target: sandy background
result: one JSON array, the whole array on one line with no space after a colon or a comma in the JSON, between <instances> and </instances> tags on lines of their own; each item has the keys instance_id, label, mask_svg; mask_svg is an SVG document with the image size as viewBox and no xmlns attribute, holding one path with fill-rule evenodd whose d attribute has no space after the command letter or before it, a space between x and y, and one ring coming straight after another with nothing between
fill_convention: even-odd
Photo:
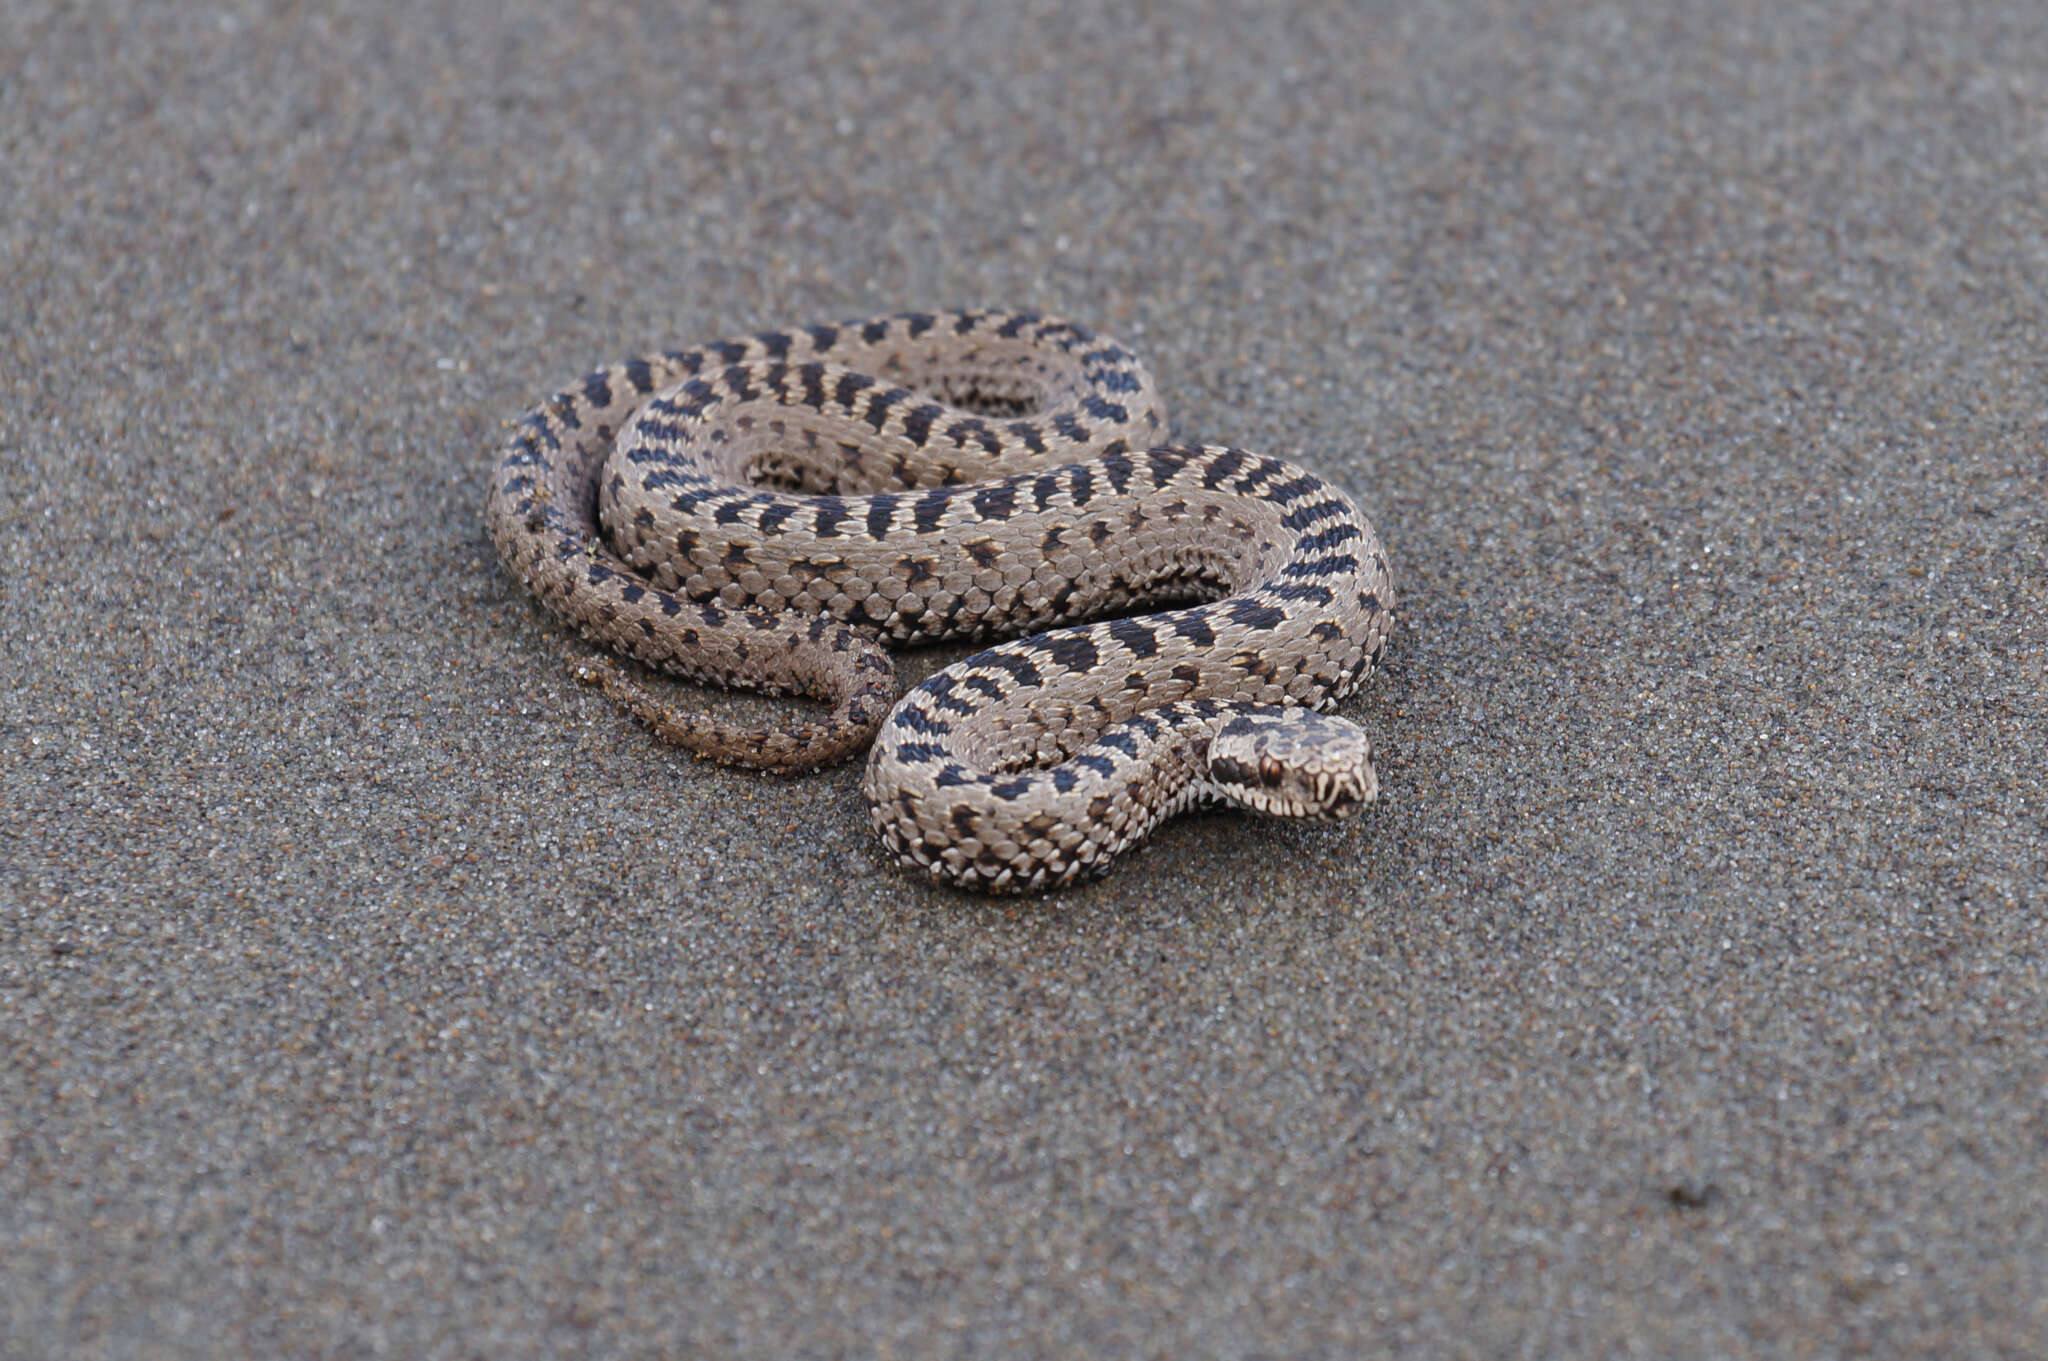
<instances>
[{"instance_id":1,"label":"sandy background","mask_svg":"<svg viewBox=\"0 0 2048 1361\"><path fill-rule=\"evenodd\" d=\"M592 3L139 4L0 6L0 655L0 1357L759 1355L2039 1356L2048 1350L2048 850L2038 749L2048 720L2048 21L2036 3L1230 5L766 2L653 17ZM1389 668L1350 712L1382 743L1383 805L1341 830L1184 819L1102 886L1037 903L989 903L919 886L880 861L849 770L785 783L680 760L567 675L582 648L497 569L480 511L501 423L600 359L769 326L979 302L1060 309L1129 341L1161 376L1177 434L1294 455L1347 484L1378 522L1405 592Z\"/></svg>"}]
</instances>

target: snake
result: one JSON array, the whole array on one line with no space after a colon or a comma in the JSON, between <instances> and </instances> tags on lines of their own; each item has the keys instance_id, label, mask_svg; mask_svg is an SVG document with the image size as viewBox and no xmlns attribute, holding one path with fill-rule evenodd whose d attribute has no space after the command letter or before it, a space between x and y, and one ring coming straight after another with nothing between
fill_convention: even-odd
<instances>
[{"instance_id":1,"label":"snake","mask_svg":"<svg viewBox=\"0 0 2048 1361\"><path fill-rule=\"evenodd\" d=\"M718 763L796 774L868 753L860 787L885 854L934 882L993 893L1041 891L1100 877L1167 818L1201 803L1311 821L1351 818L1378 796L1373 745L1363 728L1328 711L1361 688L1380 664L1394 624L1395 583L1377 532L1344 491L1292 462L1225 445L1171 444L1159 389L1145 365L1117 340L1049 314L988 309L914 313L778 330L608 364L546 398L513 422L499 452L484 518L507 569L546 607L604 649L683 680L805 697L825 707L761 726L679 708L604 658L576 670L664 739ZM916 642L1003 640L927 677L898 698L892 649Z\"/></svg>"}]
</instances>

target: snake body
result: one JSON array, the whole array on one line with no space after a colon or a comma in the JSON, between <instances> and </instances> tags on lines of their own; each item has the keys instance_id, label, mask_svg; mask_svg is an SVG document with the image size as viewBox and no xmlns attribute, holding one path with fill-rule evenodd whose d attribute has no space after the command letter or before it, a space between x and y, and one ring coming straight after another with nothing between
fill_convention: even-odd
<instances>
[{"instance_id":1,"label":"snake body","mask_svg":"<svg viewBox=\"0 0 2048 1361\"><path fill-rule=\"evenodd\" d=\"M883 845L904 865L960 886L998 892L1040 889L1099 874L1168 815L1207 799L1289 817L1348 817L1377 794L1369 741L1357 726L1319 712L1358 690L1379 662L1392 626L1393 581L1374 529L1342 492L1294 464L1228 447L1160 445L1167 427L1153 380L1129 350L1082 327L1034 313L972 312L899 316L762 334L603 367L525 413L503 447L486 512L505 563L543 602L595 641L680 677L826 700L828 717L758 730L676 710L602 662L586 673L665 738L718 761L794 772L833 763L873 742L862 787ZM936 673L895 703L894 668L881 644L1022 634Z\"/></svg>"}]
</instances>

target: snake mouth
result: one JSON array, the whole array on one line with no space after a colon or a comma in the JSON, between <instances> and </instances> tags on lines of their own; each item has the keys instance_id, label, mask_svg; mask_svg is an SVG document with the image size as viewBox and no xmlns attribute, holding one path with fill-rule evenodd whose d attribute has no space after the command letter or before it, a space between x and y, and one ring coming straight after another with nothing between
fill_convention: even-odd
<instances>
[{"instance_id":1,"label":"snake mouth","mask_svg":"<svg viewBox=\"0 0 2048 1361\"><path fill-rule=\"evenodd\" d=\"M1376 783L1363 788L1342 788L1331 790L1325 800L1319 818L1328 821L1340 821L1354 818L1376 799L1377 793Z\"/></svg>"}]
</instances>

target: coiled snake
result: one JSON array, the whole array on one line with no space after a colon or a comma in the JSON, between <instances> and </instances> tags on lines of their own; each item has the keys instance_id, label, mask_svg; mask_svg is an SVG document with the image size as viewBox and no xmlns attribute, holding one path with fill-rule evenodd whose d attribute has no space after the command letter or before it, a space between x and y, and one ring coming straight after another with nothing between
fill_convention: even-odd
<instances>
[{"instance_id":1,"label":"coiled snake","mask_svg":"<svg viewBox=\"0 0 2048 1361\"><path fill-rule=\"evenodd\" d=\"M758 731L674 709L604 662L583 673L669 740L720 762L789 771L816 769L873 744L862 786L883 844L904 865L961 886L997 892L1041 889L1100 874L1163 819L1199 800L1225 800L1272 815L1347 817L1377 796L1369 740L1354 724L1317 713L1359 689L1378 663L1392 627L1393 582L1375 531L1344 494L1299 466L1229 447L1159 446L1167 427L1151 376L1127 349L1083 328L1043 315L978 311L900 316L766 334L604 367L526 413L503 447L486 515L507 566L548 606L594 640L679 677L826 700L829 717ZM937 672L896 703L892 662L879 644L1025 634Z\"/></svg>"}]
</instances>

